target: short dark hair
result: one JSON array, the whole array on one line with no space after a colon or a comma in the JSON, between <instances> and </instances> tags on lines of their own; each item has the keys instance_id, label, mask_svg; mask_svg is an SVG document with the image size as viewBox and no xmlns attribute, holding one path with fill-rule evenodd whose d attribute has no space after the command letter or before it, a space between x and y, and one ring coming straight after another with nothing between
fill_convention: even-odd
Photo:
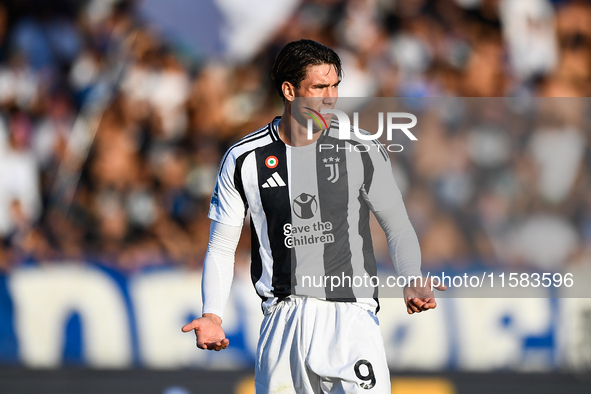
<instances>
[{"instance_id":1,"label":"short dark hair","mask_svg":"<svg viewBox=\"0 0 591 394\"><path fill-rule=\"evenodd\" d=\"M305 79L308 65L316 65L329 64L334 66L340 79L342 76L342 70L341 59L335 51L328 47L316 41L305 39L291 42L282 48L275 60L272 70L272 77L276 88L280 96L284 98L282 87L284 81L290 82L295 88L299 88L301 81Z\"/></svg>"}]
</instances>

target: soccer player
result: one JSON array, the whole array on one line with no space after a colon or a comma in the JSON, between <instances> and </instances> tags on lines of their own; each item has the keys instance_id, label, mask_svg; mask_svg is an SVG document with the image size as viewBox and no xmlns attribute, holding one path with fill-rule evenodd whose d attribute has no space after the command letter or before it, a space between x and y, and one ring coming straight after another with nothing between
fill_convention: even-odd
<instances>
[{"instance_id":1,"label":"soccer player","mask_svg":"<svg viewBox=\"0 0 591 394\"><path fill-rule=\"evenodd\" d=\"M203 297L203 316L182 327L183 332L195 331L199 349L224 350L229 344L222 327L223 310L228 297L233 276L234 255L246 213L249 208L252 237L251 277L256 291L261 298L264 315L256 357L255 383L256 393L390 393L390 378L376 313L378 309L377 287L352 285L351 278L374 276L377 270L369 230L369 210L374 213L387 237L390 254L398 274L405 277L420 277L420 250L416 234L408 218L400 192L394 180L388 155L378 144L371 149L351 149L360 143L354 135L348 140L338 139L338 123L319 111L335 108L342 71L340 58L333 50L315 41L301 40L286 45L277 56L272 72L275 85L285 104L284 113L264 127L245 137L230 148L222 159L209 211L211 221L210 238L205 258L202 287ZM418 313L437 307L428 281L414 281L403 290L408 314ZM316 119L313 133L308 133L308 119Z\"/></svg>"}]
</instances>

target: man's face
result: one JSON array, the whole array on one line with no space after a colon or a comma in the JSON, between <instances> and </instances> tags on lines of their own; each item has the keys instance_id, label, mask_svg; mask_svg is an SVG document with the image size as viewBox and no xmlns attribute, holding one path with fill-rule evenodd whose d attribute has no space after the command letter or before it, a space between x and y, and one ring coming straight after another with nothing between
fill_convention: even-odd
<instances>
[{"instance_id":1,"label":"man's face","mask_svg":"<svg viewBox=\"0 0 591 394\"><path fill-rule=\"evenodd\" d=\"M335 68L334 65L328 64L323 64L321 65L312 65L307 68L306 78L301 82L299 88L295 89L296 97L303 97L322 98L326 99L326 102L335 102L338 95L338 86L340 81Z\"/></svg>"},{"instance_id":2,"label":"man's face","mask_svg":"<svg viewBox=\"0 0 591 394\"><path fill-rule=\"evenodd\" d=\"M338 96L338 86L340 81L334 65L329 64L308 66L306 77L295 90L295 94L297 111L302 118L306 119L318 117L321 109L331 109L335 106ZM332 114L321 114L328 126L330 123ZM317 122L315 120L314 125L315 129L321 129ZM314 116L310 116L311 112ZM324 124L324 122L319 123Z\"/></svg>"}]
</instances>

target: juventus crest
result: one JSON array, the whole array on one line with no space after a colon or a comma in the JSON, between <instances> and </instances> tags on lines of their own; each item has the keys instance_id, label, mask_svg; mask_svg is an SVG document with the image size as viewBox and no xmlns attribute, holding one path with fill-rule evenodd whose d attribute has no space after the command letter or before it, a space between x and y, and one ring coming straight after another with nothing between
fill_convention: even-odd
<instances>
[{"instance_id":1,"label":"juventus crest","mask_svg":"<svg viewBox=\"0 0 591 394\"><path fill-rule=\"evenodd\" d=\"M332 183L336 183L339 179L340 175L339 170L339 165L340 159L339 157L333 158L334 157L330 157L328 158L324 158L323 161L325 163L325 167L329 168L330 173L326 180L330 181Z\"/></svg>"}]
</instances>

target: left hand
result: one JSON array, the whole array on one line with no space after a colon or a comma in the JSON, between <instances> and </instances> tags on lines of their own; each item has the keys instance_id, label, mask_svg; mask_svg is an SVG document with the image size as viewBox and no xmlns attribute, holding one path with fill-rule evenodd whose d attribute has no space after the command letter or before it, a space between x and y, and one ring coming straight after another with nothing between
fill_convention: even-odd
<instances>
[{"instance_id":1,"label":"left hand","mask_svg":"<svg viewBox=\"0 0 591 394\"><path fill-rule=\"evenodd\" d=\"M422 278L422 280L418 280L411 282L408 286L404 288L404 298L408 314L419 313L431 309L435 309L437 305L432 289L431 278ZM439 285L432 288L442 291L446 291L447 286L443 285Z\"/></svg>"}]
</instances>

